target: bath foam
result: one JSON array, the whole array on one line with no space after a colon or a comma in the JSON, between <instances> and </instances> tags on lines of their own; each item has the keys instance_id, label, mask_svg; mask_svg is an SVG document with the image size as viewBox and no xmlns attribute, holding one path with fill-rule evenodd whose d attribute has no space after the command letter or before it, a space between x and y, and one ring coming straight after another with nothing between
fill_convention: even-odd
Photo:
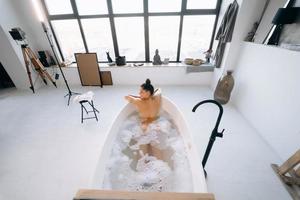
<instances>
[{"instance_id":1,"label":"bath foam","mask_svg":"<svg viewBox=\"0 0 300 200\"><path fill-rule=\"evenodd\" d=\"M193 192L192 178L189 163L187 158L185 146L182 138L179 134L174 124L167 113L162 113L159 118L150 124L145 132L142 131L137 113L134 113L125 120L121 126L112 148L110 158L107 164L103 186L106 189L110 189L136 191L156 191L179 192ZM165 160L163 161L148 155L144 155L138 160L138 154L140 154L139 145L142 144L150 144L161 150L164 156Z\"/></svg>"}]
</instances>

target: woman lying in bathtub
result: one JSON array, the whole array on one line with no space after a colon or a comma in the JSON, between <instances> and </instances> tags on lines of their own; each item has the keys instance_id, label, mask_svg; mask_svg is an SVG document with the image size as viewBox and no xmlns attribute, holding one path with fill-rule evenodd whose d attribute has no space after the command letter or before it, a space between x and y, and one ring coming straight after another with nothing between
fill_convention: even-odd
<instances>
[{"instance_id":1,"label":"woman lying in bathtub","mask_svg":"<svg viewBox=\"0 0 300 200\"><path fill-rule=\"evenodd\" d=\"M131 112L132 106L125 106L130 109L130 115L126 115L127 117L120 125L117 137L113 145L110 158L106 168L106 177L104 181L104 188L109 189L136 191L188 191L194 191L186 188L190 188L191 179L189 163L186 156L186 151L183 139L180 135L173 120L161 104L163 100L160 89L155 90L148 78L146 82L141 85L140 89L139 96L128 95L124 98L136 107L137 112Z\"/></svg>"},{"instance_id":2,"label":"woman lying in bathtub","mask_svg":"<svg viewBox=\"0 0 300 200\"><path fill-rule=\"evenodd\" d=\"M152 134L152 138L149 134L150 130L148 130L150 125L156 120L158 119L160 111L161 105L161 90L157 88L154 92L154 87L152 86L151 81L147 78L146 82L141 85L139 94L140 96L129 95L124 98L131 103L136 107L139 114L141 124L142 134L144 134L135 138L138 142L137 146L143 153L145 155L147 154L151 156L155 156L158 159L162 160L162 154L161 149L159 143L162 141L157 141L158 136L153 134L153 126L151 132ZM157 124L154 128L159 128Z\"/></svg>"}]
</instances>

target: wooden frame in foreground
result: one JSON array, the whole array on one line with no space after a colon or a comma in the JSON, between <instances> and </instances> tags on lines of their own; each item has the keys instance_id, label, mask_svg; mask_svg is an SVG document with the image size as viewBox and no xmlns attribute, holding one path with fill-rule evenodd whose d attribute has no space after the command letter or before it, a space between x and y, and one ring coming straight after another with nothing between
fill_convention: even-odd
<instances>
[{"instance_id":1,"label":"wooden frame in foreground","mask_svg":"<svg viewBox=\"0 0 300 200\"><path fill-rule=\"evenodd\" d=\"M215 200L214 195L211 193L186 193L164 192L131 192L127 191L111 190L94 190L82 189L78 191L74 200L117 200L115 199L122 200Z\"/></svg>"},{"instance_id":2,"label":"wooden frame in foreground","mask_svg":"<svg viewBox=\"0 0 300 200\"><path fill-rule=\"evenodd\" d=\"M286 161L280 166L279 166L275 164L271 164L271 166L274 171L291 196L294 200L300 200L300 149Z\"/></svg>"}]
</instances>

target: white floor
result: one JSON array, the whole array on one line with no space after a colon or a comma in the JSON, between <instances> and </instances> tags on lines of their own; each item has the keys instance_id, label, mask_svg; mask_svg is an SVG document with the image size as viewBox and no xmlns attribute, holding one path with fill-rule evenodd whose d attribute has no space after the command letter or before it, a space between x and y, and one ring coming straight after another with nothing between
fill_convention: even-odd
<instances>
[{"instance_id":1,"label":"white floor","mask_svg":"<svg viewBox=\"0 0 300 200\"><path fill-rule=\"evenodd\" d=\"M123 96L129 93L137 93L138 87L130 86L124 87L108 86L103 88L93 87L79 87L73 90L80 92L92 90L96 93L95 105L100 111L98 124L95 120L84 121L84 125L80 123L80 106L73 103L68 107L63 96L65 92L64 88L57 89L49 88L40 89L34 95L29 91L0 91L0 199L11 200L35 200L72 199L78 188L89 188L105 136L116 115L125 103ZM209 192L213 192L218 200L230 200L234 199L245 200L256 200L261 199L284 200L290 198L270 167L270 163L282 163L280 159L258 133L245 120L233 106L226 104L220 129L225 128L224 138L217 138L206 167L208 174L207 180ZM208 88L196 86L183 87L177 86L163 86L163 93L176 103L186 117L199 151L199 156L202 158L212 129L216 119L218 110L212 105L200 106L195 114L191 112L192 107L198 102L212 97L212 93Z\"/></svg>"}]
</instances>

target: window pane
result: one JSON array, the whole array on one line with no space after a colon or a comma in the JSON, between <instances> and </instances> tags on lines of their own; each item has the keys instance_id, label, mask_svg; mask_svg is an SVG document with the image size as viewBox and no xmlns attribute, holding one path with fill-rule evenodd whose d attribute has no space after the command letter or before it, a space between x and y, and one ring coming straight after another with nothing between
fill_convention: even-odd
<instances>
[{"instance_id":1,"label":"window pane","mask_svg":"<svg viewBox=\"0 0 300 200\"><path fill-rule=\"evenodd\" d=\"M123 18L115 18L116 29L119 49L121 57L122 56L126 56L126 60L131 61L145 61L145 57L144 42L145 44L144 35L144 21L143 17L133 17L127 18L121 17Z\"/></svg>"},{"instance_id":2,"label":"window pane","mask_svg":"<svg viewBox=\"0 0 300 200\"><path fill-rule=\"evenodd\" d=\"M45 1L48 11L50 15L63 14L68 14L73 13L72 7L70 1L71 0L45 0Z\"/></svg>"},{"instance_id":3,"label":"window pane","mask_svg":"<svg viewBox=\"0 0 300 200\"><path fill-rule=\"evenodd\" d=\"M179 23L180 17L178 16L170 16L158 17L154 16L156 17L149 17L149 29L150 51L150 60L152 60L155 52L155 49L159 49L160 55L162 60L165 58L169 58L174 61L176 60L177 49L178 41L179 27Z\"/></svg>"},{"instance_id":4,"label":"window pane","mask_svg":"<svg viewBox=\"0 0 300 200\"><path fill-rule=\"evenodd\" d=\"M213 26L215 18L215 15L206 15L204 16L184 16L183 25L183 29L181 45L181 51L180 60L183 60L188 57L196 58L200 58L204 59L205 55L203 53L207 50L208 50L210 42L212 36Z\"/></svg>"},{"instance_id":5,"label":"window pane","mask_svg":"<svg viewBox=\"0 0 300 200\"><path fill-rule=\"evenodd\" d=\"M181 0L149 0L149 12L180 12L181 10Z\"/></svg>"},{"instance_id":6,"label":"window pane","mask_svg":"<svg viewBox=\"0 0 300 200\"><path fill-rule=\"evenodd\" d=\"M215 9L216 7L217 0L187 0L187 9Z\"/></svg>"},{"instance_id":7,"label":"window pane","mask_svg":"<svg viewBox=\"0 0 300 200\"><path fill-rule=\"evenodd\" d=\"M143 0L112 0L112 5L114 14L115 13L143 13Z\"/></svg>"},{"instance_id":8,"label":"window pane","mask_svg":"<svg viewBox=\"0 0 300 200\"><path fill-rule=\"evenodd\" d=\"M85 52L85 50L78 24L77 20L53 20L55 21L51 21L61 49L64 56L65 60L68 60L75 61L74 54L74 53L78 53Z\"/></svg>"},{"instance_id":9,"label":"window pane","mask_svg":"<svg viewBox=\"0 0 300 200\"><path fill-rule=\"evenodd\" d=\"M76 2L78 10L79 15L86 15L103 14L107 14L108 12L107 5L107 1L105 0L76 0Z\"/></svg>"},{"instance_id":10,"label":"window pane","mask_svg":"<svg viewBox=\"0 0 300 200\"><path fill-rule=\"evenodd\" d=\"M108 18L99 18L95 19L83 19L81 20L86 40L89 52L96 52L99 61L107 61L106 53L107 51L109 52L112 59L114 60L115 57L114 52L112 38L111 30Z\"/></svg>"}]
</instances>

